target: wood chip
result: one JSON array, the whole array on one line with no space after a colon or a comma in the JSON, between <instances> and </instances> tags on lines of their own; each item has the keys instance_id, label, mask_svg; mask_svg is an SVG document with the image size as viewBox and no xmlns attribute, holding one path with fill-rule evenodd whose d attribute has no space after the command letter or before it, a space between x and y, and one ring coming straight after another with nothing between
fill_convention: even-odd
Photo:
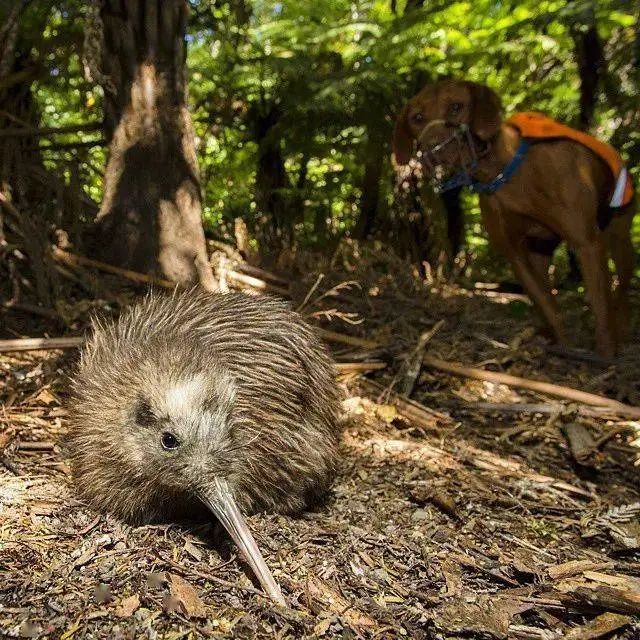
<instances>
[{"instance_id":1,"label":"wood chip","mask_svg":"<svg viewBox=\"0 0 640 640\"><path fill-rule=\"evenodd\" d=\"M182 613L188 617L203 618L207 616L206 606L200 598L194 587L181 577L175 574L170 574L170 589L171 595L179 603Z\"/></svg>"},{"instance_id":2,"label":"wood chip","mask_svg":"<svg viewBox=\"0 0 640 640\"><path fill-rule=\"evenodd\" d=\"M134 594L119 601L119 602L115 608L114 613L117 617L126 618L130 617L140 606L140 600L138 594Z\"/></svg>"},{"instance_id":3,"label":"wood chip","mask_svg":"<svg viewBox=\"0 0 640 640\"><path fill-rule=\"evenodd\" d=\"M588 623L577 628L572 629L564 636L565 640L595 640L624 627L631 623L634 620L629 616L612 613L604 613Z\"/></svg>"},{"instance_id":4,"label":"wood chip","mask_svg":"<svg viewBox=\"0 0 640 640\"><path fill-rule=\"evenodd\" d=\"M547 568L547 575L553 580L558 580L579 575L580 574L587 570L605 569L613 566L613 562L598 563L591 560L572 560L556 565Z\"/></svg>"}]
</instances>

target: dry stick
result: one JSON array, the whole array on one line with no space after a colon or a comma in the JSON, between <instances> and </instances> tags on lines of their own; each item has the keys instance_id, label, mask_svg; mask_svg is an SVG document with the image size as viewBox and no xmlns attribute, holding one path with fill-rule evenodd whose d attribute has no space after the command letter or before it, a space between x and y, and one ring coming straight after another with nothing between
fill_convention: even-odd
<instances>
[{"instance_id":1,"label":"dry stick","mask_svg":"<svg viewBox=\"0 0 640 640\"><path fill-rule=\"evenodd\" d=\"M575 461L580 464L585 466L589 466L594 462L593 457L597 450L597 445L595 440L591 434L585 427L580 424L574 422L563 425L562 430L567 440L572 455Z\"/></svg>"},{"instance_id":2,"label":"dry stick","mask_svg":"<svg viewBox=\"0 0 640 640\"><path fill-rule=\"evenodd\" d=\"M367 362L348 362L336 363L335 367L339 375L342 375L354 373L364 373L383 369L387 366L384 362L378 361L371 361Z\"/></svg>"},{"instance_id":3,"label":"dry stick","mask_svg":"<svg viewBox=\"0 0 640 640\"><path fill-rule=\"evenodd\" d=\"M10 310L22 311L23 312L44 317L58 321L60 320L60 315L55 310L26 303L14 302L8 302L3 305L5 309Z\"/></svg>"},{"instance_id":4,"label":"dry stick","mask_svg":"<svg viewBox=\"0 0 640 640\"><path fill-rule=\"evenodd\" d=\"M290 286L290 282L284 278L265 270L247 263L240 263L235 267L239 270L249 275L252 275L267 281L270 280L274 283L286 287Z\"/></svg>"},{"instance_id":5,"label":"dry stick","mask_svg":"<svg viewBox=\"0 0 640 640\"><path fill-rule=\"evenodd\" d=\"M408 361L402 380L400 387L400 393L408 398L410 397L416 384L421 369L424 352L428 343L444 324L444 319L440 319L435 325L425 332L421 333L416 346Z\"/></svg>"},{"instance_id":6,"label":"dry stick","mask_svg":"<svg viewBox=\"0 0 640 640\"><path fill-rule=\"evenodd\" d=\"M288 289L267 282L261 279L234 271L227 271L226 274L227 278L237 284L248 286L253 289L261 291L267 291L286 297L290 296Z\"/></svg>"},{"instance_id":7,"label":"dry stick","mask_svg":"<svg viewBox=\"0 0 640 640\"><path fill-rule=\"evenodd\" d=\"M55 349L63 349L79 347L85 341L84 337L79 336L75 337L43 338L31 338L4 340L0 340L0 352L10 352ZM379 370L385 368L386 364L380 361L370 361L368 362L347 362L337 363L335 366L339 375L355 373L364 373Z\"/></svg>"},{"instance_id":8,"label":"dry stick","mask_svg":"<svg viewBox=\"0 0 640 640\"><path fill-rule=\"evenodd\" d=\"M18 449L22 451L46 451L53 450L55 446L55 443L51 441L23 441L18 444Z\"/></svg>"},{"instance_id":9,"label":"dry stick","mask_svg":"<svg viewBox=\"0 0 640 640\"><path fill-rule=\"evenodd\" d=\"M83 266L97 269L120 276L135 282L147 284L154 284L169 289L173 289L180 285L176 283L168 280L121 268L105 263L67 252L54 246L52 252L54 259L73 267ZM288 292L281 288L252 277L229 270L226 274L228 278L235 281L259 290L268 291L282 295L288 295Z\"/></svg>"},{"instance_id":10,"label":"dry stick","mask_svg":"<svg viewBox=\"0 0 640 640\"><path fill-rule=\"evenodd\" d=\"M175 288L176 284L170 281L127 270L81 256L64 251L56 247L52 252L55 259L71 267L86 266L102 270L141 283L155 284L165 288ZM231 280L247 285L255 289L269 291L287 296L289 292L283 288L271 284L259 279L229 270L226 274ZM379 346L376 342L349 336L322 329L317 329L318 333L324 340L372 349Z\"/></svg>"},{"instance_id":11,"label":"dry stick","mask_svg":"<svg viewBox=\"0 0 640 640\"><path fill-rule=\"evenodd\" d=\"M67 252L57 247L53 247L52 254L54 259L67 265L73 267L88 267L97 269L120 276L135 282L147 284L154 284L169 289L173 289L178 285L168 280L129 270L120 268L112 265Z\"/></svg>"},{"instance_id":12,"label":"dry stick","mask_svg":"<svg viewBox=\"0 0 640 640\"><path fill-rule=\"evenodd\" d=\"M342 344L351 346L360 347L367 349L377 349L380 345L373 341L339 333L316 327L315 331L324 341Z\"/></svg>"},{"instance_id":13,"label":"dry stick","mask_svg":"<svg viewBox=\"0 0 640 640\"><path fill-rule=\"evenodd\" d=\"M640 407L631 406L609 398L560 385L524 378L502 373L488 371L442 360L429 356L425 356L423 362L427 366L463 377L492 382L509 386L527 389L547 394L592 406L605 407L615 410L618 414L636 418L640 418Z\"/></svg>"},{"instance_id":14,"label":"dry stick","mask_svg":"<svg viewBox=\"0 0 640 640\"><path fill-rule=\"evenodd\" d=\"M420 403L387 390L384 386L375 381L368 379L363 379L360 383L361 387L372 395L379 396L385 393L389 393L389 398L397 408L403 416L418 426L428 429L434 429L433 421L436 420L442 423L449 424L454 422L450 416L431 409Z\"/></svg>"},{"instance_id":15,"label":"dry stick","mask_svg":"<svg viewBox=\"0 0 640 640\"><path fill-rule=\"evenodd\" d=\"M264 593L252 587L241 585L218 577L208 573L204 573L200 571L187 567L186 568L177 562L163 556L158 553L157 556L163 562L185 574L190 574L220 585L230 589L234 589L267 598Z\"/></svg>"},{"instance_id":16,"label":"dry stick","mask_svg":"<svg viewBox=\"0 0 640 640\"><path fill-rule=\"evenodd\" d=\"M0 340L0 352L13 352L39 350L61 349L74 348L80 346L84 341L83 337L79 337L36 338L12 339L8 340Z\"/></svg>"},{"instance_id":17,"label":"dry stick","mask_svg":"<svg viewBox=\"0 0 640 640\"><path fill-rule=\"evenodd\" d=\"M598 585L594 588L585 587L581 586L568 593L562 593L557 596L565 605L571 608L585 609L591 609L596 608L621 614L640 615L640 594L636 591L621 589L605 585Z\"/></svg>"},{"instance_id":18,"label":"dry stick","mask_svg":"<svg viewBox=\"0 0 640 640\"><path fill-rule=\"evenodd\" d=\"M558 403L506 403L453 401L450 406L455 409L467 412L508 413L523 413L532 414L553 415L566 409L571 411L571 407ZM580 415L586 417L605 418L618 415L616 410L605 407L594 407L576 406L576 412Z\"/></svg>"}]
</instances>

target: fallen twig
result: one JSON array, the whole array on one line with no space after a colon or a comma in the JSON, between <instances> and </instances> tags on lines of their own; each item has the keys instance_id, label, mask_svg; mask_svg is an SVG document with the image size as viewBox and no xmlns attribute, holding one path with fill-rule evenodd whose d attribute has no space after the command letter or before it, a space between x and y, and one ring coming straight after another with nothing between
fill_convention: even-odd
<instances>
[{"instance_id":1,"label":"fallen twig","mask_svg":"<svg viewBox=\"0 0 640 640\"><path fill-rule=\"evenodd\" d=\"M13 352L37 350L61 349L74 348L83 343L84 338L80 336L75 337L39 338L26 338L18 339L0 340L0 352Z\"/></svg>"},{"instance_id":2,"label":"fallen twig","mask_svg":"<svg viewBox=\"0 0 640 640\"><path fill-rule=\"evenodd\" d=\"M574 422L563 425L562 430L568 442L571 453L576 462L582 465L589 466L596 466L597 448L596 442L589 431L583 426Z\"/></svg>"},{"instance_id":3,"label":"fallen twig","mask_svg":"<svg viewBox=\"0 0 640 640\"><path fill-rule=\"evenodd\" d=\"M181 564L163 556L158 553L157 556L161 561L187 575L192 575L219 585L229 589L237 590L259 596L263 598L267 597L264 593L252 587L236 583L220 578L209 573L205 573L191 568L185 567Z\"/></svg>"},{"instance_id":4,"label":"fallen twig","mask_svg":"<svg viewBox=\"0 0 640 640\"><path fill-rule=\"evenodd\" d=\"M620 614L635 615L640 615L640 592L636 590L630 590L614 587L604 584L589 586L579 586L568 593L559 595L559 599L567 606L581 610L595 608Z\"/></svg>"},{"instance_id":5,"label":"fallen twig","mask_svg":"<svg viewBox=\"0 0 640 640\"><path fill-rule=\"evenodd\" d=\"M0 352L12 352L36 350L61 349L74 348L83 344L85 338L80 336L75 337L41 338L29 338L5 340L0 340ZM336 363L335 367L339 375L355 373L364 373L379 370L385 368L386 364L381 361L369 361L367 362L348 362Z\"/></svg>"},{"instance_id":6,"label":"fallen twig","mask_svg":"<svg viewBox=\"0 0 640 640\"><path fill-rule=\"evenodd\" d=\"M387 366L384 362L378 361L371 361L367 362L350 362L336 363L335 366L338 373L340 375L355 373L364 373L383 369Z\"/></svg>"},{"instance_id":7,"label":"fallen twig","mask_svg":"<svg viewBox=\"0 0 640 640\"><path fill-rule=\"evenodd\" d=\"M411 396L421 369L425 350L427 345L440 328L444 325L445 321L441 318L435 325L425 332L421 333L416 346L410 357L407 360L403 376L400 385L400 393L408 398Z\"/></svg>"},{"instance_id":8,"label":"fallen twig","mask_svg":"<svg viewBox=\"0 0 640 640\"><path fill-rule=\"evenodd\" d=\"M154 284L164 288L173 289L178 285L168 280L129 270L120 268L109 264L65 251L55 246L52 250L52 255L55 260L72 267L90 267L116 275L132 281L144 284Z\"/></svg>"},{"instance_id":9,"label":"fallen twig","mask_svg":"<svg viewBox=\"0 0 640 640\"><path fill-rule=\"evenodd\" d=\"M55 247L52 251L53 258L67 265L73 267L83 266L93 268L117 275L132 281L144 284L151 284L170 289L176 288L179 284L168 280L129 270L74 254ZM273 285L254 277L232 271L226 271L226 277L237 284L261 291L266 291L280 295L289 296L288 291L279 286Z\"/></svg>"},{"instance_id":10,"label":"fallen twig","mask_svg":"<svg viewBox=\"0 0 640 640\"><path fill-rule=\"evenodd\" d=\"M545 352L559 357L606 366L614 364L614 361L602 358L596 354L579 349L570 348L555 344L546 344L542 347Z\"/></svg>"},{"instance_id":11,"label":"fallen twig","mask_svg":"<svg viewBox=\"0 0 640 640\"><path fill-rule=\"evenodd\" d=\"M624 615L611 613L604 613L592 620L580 626L570 630L564 637L565 640L596 640L604 636L608 636L613 632L627 626L633 622L633 618Z\"/></svg>"},{"instance_id":12,"label":"fallen twig","mask_svg":"<svg viewBox=\"0 0 640 640\"><path fill-rule=\"evenodd\" d=\"M266 281L270 281L285 288L288 288L290 284L288 280L270 272L244 262L236 265L236 269L244 273L261 279Z\"/></svg>"},{"instance_id":13,"label":"fallen twig","mask_svg":"<svg viewBox=\"0 0 640 640\"><path fill-rule=\"evenodd\" d=\"M254 276L248 275L231 270L226 272L226 276L230 281L242 286L245 286L255 290L270 292L285 297L289 297L289 289L265 281Z\"/></svg>"},{"instance_id":14,"label":"fallen twig","mask_svg":"<svg viewBox=\"0 0 640 640\"><path fill-rule=\"evenodd\" d=\"M49 451L54 449L55 443L51 441L21 441L18 446L18 449L22 451Z\"/></svg>"},{"instance_id":15,"label":"fallen twig","mask_svg":"<svg viewBox=\"0 0 640 640\"><path fill-rule=\"evenodd\" d=\"M488 371L442 360L426 355L423 360L425 365L459 376L521 388L527 389L582 403L591 406L612 408L620 415L636 418L640 417L640 407L631 406L609 398L560 385L515 376L497 372Z\"/></svg>"},{"instance_id":16,"label":"fallen twig","mask_svg":"<svg viewBox=\"0 0 640 640\"><path fill-rule=\"evenodd\" d=\"M396 406L401 415L417 426L425 429L432 430L435 428L435 421L446 424L450 424L454 422L450 416L429 408L422 404L408 398L403 397L394 392L386 390L384 386L372 380L365 379L360 382L360 386L372 395L379 396L382 394L387 394L388 400Z\"/></svg>"},{"instance_id":17,"label":"fallen twig","mask_svg":"<svg viewBox=\"0 0 640 640\"><path fill-rule=\"evenodd\" d=\"M27 303L13 302L8 302L4 304L4 308L8 310L14 310L47 318L52 320L59 321L61 316L54 310Z\"/></svg>"},{"instance_id":18,"label":"fallen twig","mask_svg":"<svg viewBox=\"0 0 640 640\"><path fill-rule=\"evenodd\" d=\"M373 341L335 332L328 330L316 327L315 331L324 341L369 349L377 349L380 345Z\"/></svg>"},{"instance_id":19,"label":"fallen twig","mask_svg":"<svg viewBox=\"0 0 640 640\"><path fill-rule=\"evenodd\" d=\"M446 401L446 406L451 406L458 410L469 412L504 413L554 415L558 413L566 411L569 413L574 412L581 416L586 417L602 418L619 417L615 409L607 407L601 407L574 405L574 406L557 403L522 403L518 402L510 403L478 402L470 402L454 400L453 402Z\"/></svg>"}]
</instances>

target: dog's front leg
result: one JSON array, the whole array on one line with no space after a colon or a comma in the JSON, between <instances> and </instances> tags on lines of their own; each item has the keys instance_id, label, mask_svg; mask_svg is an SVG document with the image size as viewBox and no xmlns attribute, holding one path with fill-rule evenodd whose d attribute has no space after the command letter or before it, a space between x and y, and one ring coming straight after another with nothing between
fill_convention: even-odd
<instances>
[{"instance_id":1,"label":"dog's front leg","mask_svg":"<svg viewBox=\"0 0 640 640\"><path fill-rule=\"evenodd\" d=\"M508 256L517 277L534 303L538 308L551 328L559 344L566 344L566 338L561 318L556 303L549 286L548 279L543 277L528 258L526 250L508 252Z\"/></svg>"},{"instance_id":2,"label":"dog's front leg","mask_svg":"<svg viewBox=\"0 0 640 640\"><path fill-rule=\"evenodd\" d=\"M585 283L586 295L594 315L596 346L598 354L610 360L615 354L616 349L615 328L612 315L612 302L611 285L604 246L601 235L589 242L573 248L577 254Z\"/></svg>"}]
</instances>

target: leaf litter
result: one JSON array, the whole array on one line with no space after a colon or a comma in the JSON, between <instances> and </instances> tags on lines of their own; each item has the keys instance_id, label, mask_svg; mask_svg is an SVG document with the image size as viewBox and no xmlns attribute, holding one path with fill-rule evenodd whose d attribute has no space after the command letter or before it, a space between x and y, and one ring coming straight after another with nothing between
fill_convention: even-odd
<instances>
[{"instance_id":1,"label":"leaf litter","mask_svg":"<svg viewBox=\"0 0 640 640\"><path fill-rule=\"evenodd\" d=\"M457 638L585 639L638 637L640 608L640 468L635 465L639 427L610 413L593 415L534 392L468 380L424 367L415 373L416 344L438 358L569 386L639 404L640 347L630 344L623 359L607 368L548 352L525 315L512 313L508 296L487 297L449 284L426 287L415 278L388 278L399 266L345 251L329 265L318 262L292 285L294 301L303 302L322 268L327 274L314 296L334 292L308 305L326 328L384 345L369 353L364 346L332 345L337 360L382 359L388 366L365 379L360 375L344 376L346 424L341 472L326 503L295 518L263 513L247 519L289 605L278 609L262 596L251 575L212 523L181 523L132 527L88 510L75 497L64 453L66 378L73 365L74 352L47 351L0 355L0 637L33 638ZM597 457L582 448L579 462L566 433L582 433ZM395 393L411 368L413 393L409 401ZM338 325L331 309L365 322ZM570 315L580 316L580 304L567 300ZM340 282L358 280L361 288L339 288ZM515 403L543 410L512 410ZM570 420L581 429L563 429ZM590 334L576 332L584 344Z\"/></svg>"}]
</instances>

